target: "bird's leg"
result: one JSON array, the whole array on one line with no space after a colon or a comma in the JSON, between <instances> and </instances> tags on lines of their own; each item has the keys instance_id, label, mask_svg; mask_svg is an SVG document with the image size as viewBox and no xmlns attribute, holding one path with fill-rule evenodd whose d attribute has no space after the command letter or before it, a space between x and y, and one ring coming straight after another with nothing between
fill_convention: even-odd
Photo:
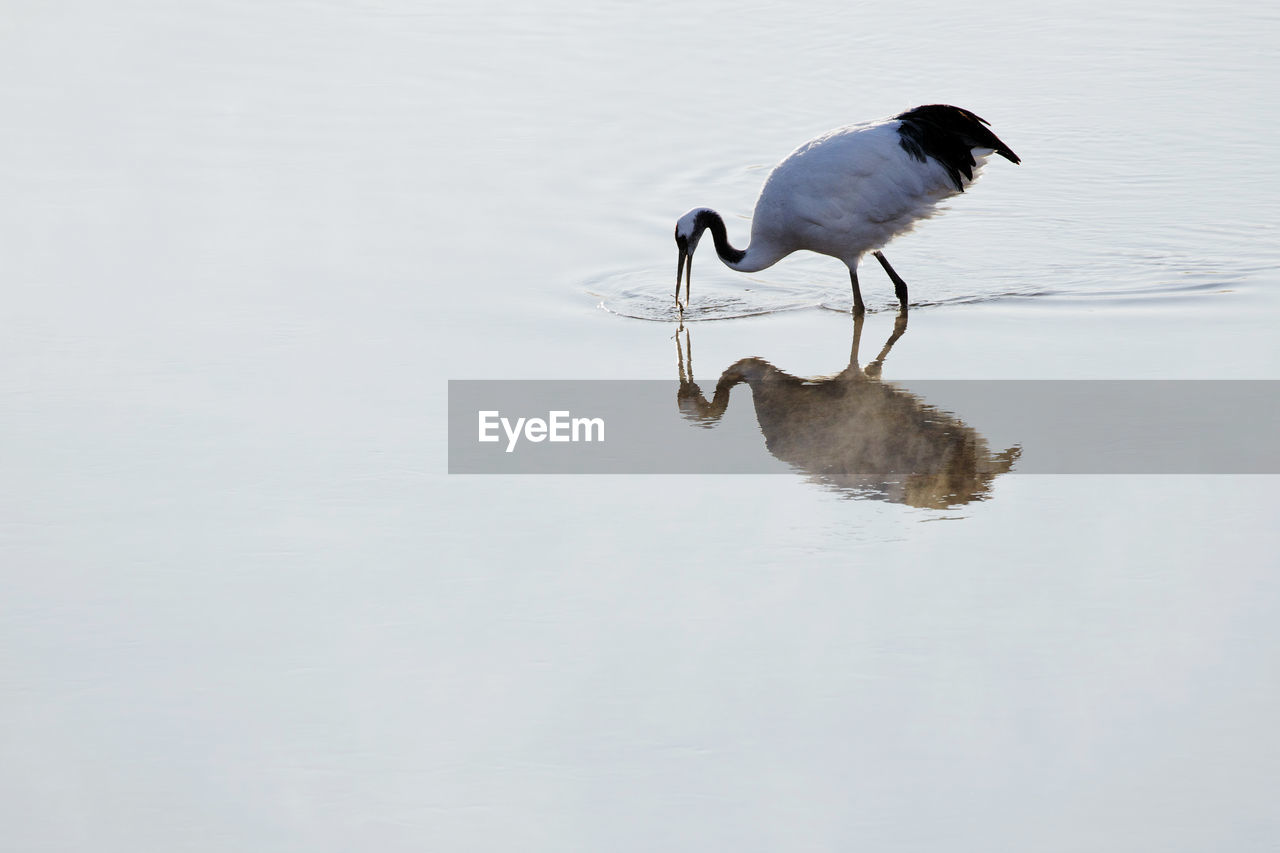
<instances>
[{"instance_id":1,"label":"bird's leg","mask_svg":"<svg viewBox=\"0 0 1280 853\"><path fill-rule=\"evenodd\" d=\"M850 365L848 369L857 372L861 371L858 360L860 345L860 340L863 328L865 318L864 314L854 313L854 327L850 358Z\"/></svg>"},{"instance_id":2,"label":"bird's leg","mask_svg":"<svg viewBox=\"0 0 1280 853\"><path fill-rule=\"evenodd\" d=\"M895 293L900 303L901 310L905 312L908 308L908 297L907 286L905 282L890 265L884 255L879 250L873 253L893 282L895 287Z\"/></svg>"},{"instance_id":3,"label":"bird's leg","mask_svg":"<svg viewBox=\"0 0 1280 853\"><path fill-rule=\"evenodd\" d=\"M865 311L865 306L860 291L856 268L851 265L850 272L854 304L853 309L854 315L862 315Z\"/></svg>"},{"instance_id":4,"label":"bird's leg","mask_svg":"<svg viewBox=\"0 0 1280 853\"><path fill-rule=\"evenodd\" d=\"M868 376L878 380L881 374L883 363L889 352L898 339L906 332L908 316L904 309L896 316L893 332L875 359L867 365L865 371Z\"/></svg>"}]
</instances>

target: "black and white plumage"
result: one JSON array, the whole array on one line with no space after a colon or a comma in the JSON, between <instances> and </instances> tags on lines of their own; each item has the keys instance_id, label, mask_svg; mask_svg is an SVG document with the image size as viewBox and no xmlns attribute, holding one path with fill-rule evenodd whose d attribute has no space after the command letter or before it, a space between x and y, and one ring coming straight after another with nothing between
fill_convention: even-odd
<instances>
[{"instance_id":1,"label":"black and white plumage","mask_svg":"<svg viewBox=\"0 0 1280 853\"><path fill-rule=\"evenodd\" d=\"M850 269L855 313L865 312L857 275L858 263L871 251L894 282L902 311L908 309L907 287L879 250L890 240L934 213L939 202L964 191L993 152L1017 164L1021 159L989 129L985 120L960 107L936 104L917 107L892 118L837 128L804 144L779 163L769 175L756 202L748 248L739 250L730 245L722 216L708 208L694 208L678 220L674 234L679 249L676 292L677 304L682 278L688 303L692 256L704 231L710 230L719 257L731 269L750 273L769 267L792 252L804 249L838 258Z\"/></svg>"}]
</instances>

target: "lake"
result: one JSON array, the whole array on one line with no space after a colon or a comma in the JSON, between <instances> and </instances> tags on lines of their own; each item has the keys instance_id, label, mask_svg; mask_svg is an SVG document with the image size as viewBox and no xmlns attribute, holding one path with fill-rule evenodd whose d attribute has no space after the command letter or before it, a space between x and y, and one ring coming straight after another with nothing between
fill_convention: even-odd
<instances>
[{"instance_id":1,"label":"lake","mask_svg":"<svg viewBox=\"0 0 1280 853\"><path fill-rule=\"evenodd\" d=\"M1275 165L1278 11L1257 3L991 5L815 3L770 7L718 3L421 5L396 0L130 3L57 2L10 10L0 28L0 241L5 299L0 351L0 507L0 822L12 850L885 850L1271 850L1280 836L1280 789L1277 477L1259 474L1034 474L1018 469L1035 448L925 396L884 399L971 451L964 474L926 482L850 479L768 430L745 378L717 407L716 381L733 365L851 397L931 380L1280 380L1280 172ZM1023 158L1020 166L996 158L949 210L885 249L918 304L899 331L891 285L874 263L862 265L867 318L854 326L846 270L833 259L799 253L758 274L734 274L702 248L684 321L673 311L674 220L699 204L722 211L732 240L745 245L755 196L773 163L821 131L937 102L973 109ZM449 380L667 381L655 420L696 442L741 441L766 468L759 473L450 475Z\"/></svg>"}]
</instances>

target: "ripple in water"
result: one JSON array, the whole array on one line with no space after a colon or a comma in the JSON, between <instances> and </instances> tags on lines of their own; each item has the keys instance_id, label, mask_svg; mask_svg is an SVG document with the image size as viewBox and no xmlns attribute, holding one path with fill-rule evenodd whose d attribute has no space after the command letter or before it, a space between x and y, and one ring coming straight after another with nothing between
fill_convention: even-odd
<instances>
[{"instance_id":1,"label":"ripple in water","mask_svg":"<svg viewBox=\"0 0 1280 853\"><path fill-rule=\"evenodd\" d=\"M785 283L738 275L735 280L719 280L711 275L695 276L690 303L681 315L675 303L674 279L664 288L659 289L660 274L655 270L627 270L606 274L588 283L586 291L600 299L600 307L611 313L636 319L656 321L710 321L762 315L809 308L823 307L828 303L837 304L840 298L839 292L833 288L808 282ZM851 296L845 293L845 301L851 303Z\"/></svg>"},{"instance_id":2,"label":"ripple in water","mask_svg":"<svg viewBox=\"0 0 1280 853\"><path fill-rule=\"evenodd\" d=\"M681 314L674 301L674 284L659 286L662 274L656 270L624 270L603 275L587 283L587 292L599 299L599 307L610 313L630 318L653 321L710 321L756 316L812 308L848 313L852 310L852 295L844 279L837 276L838 286L798 277L792 282L740 276L730 279L718 279L711 275L696 277L689 306ZM912 308L981 303L1013 298L1028 298L1060 295L1059 291L1029 286L1002 288L995 292L935 296L911 301ZM886 294L868 293L864 283L863 291L869 313L898 310L890 285Z\"/></svg>"},{"instance_id":3,"label":"ripple in water","mask_svg":"<svg viewBox=\"0 0 1280 853\"><path fill-rule=\"evenodd\" d=\"M1136 303L1158 300L1196 298L1233 289L1261 270L1273 268L1275 264L1255 264L1253 268L1230 262L1194 259L1172 252L1144 257L1118 250L1094 259L1090 269L1043 264L1033 271L1003 270L999 277L976 279L973 270L956 271L941 262L912 291L911 307L924 308L1041 298ZM771 268L763 277L728 272L708 264L695 271L691 303L681 315L674 300L674 280L670 270L657 268L620 270L602 275L586 283L586 291L599 299L599 308L619 316L652 321L707 321L756 316L812 308L849 313L853 304L844 268L830 269L793 261L786 266ZM870 312L898 310L890 285L874 274L863 278L862 290Z\"/></svg>"}]
</instances>

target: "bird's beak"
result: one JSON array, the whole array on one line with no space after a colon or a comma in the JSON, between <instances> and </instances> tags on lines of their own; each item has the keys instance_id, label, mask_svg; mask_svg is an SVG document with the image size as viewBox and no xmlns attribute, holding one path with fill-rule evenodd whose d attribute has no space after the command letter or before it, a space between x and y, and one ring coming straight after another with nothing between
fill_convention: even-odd
<instances>
[{"instance_id":1,"label":"bird's beak","mask_svg":"<svg viewBox=\"0 0 1280 853\"><path fill-rule=\"evenodd\" d=\"M680 290L682 278L685 286L685 306L689 301L689 291L691 280L692 253L687 251L686 246L680 245L677 266L677 281L675 289L675 297L678 304L680 303Z\"/></svg>"},{"instance_id":2,"label":"bird's beak","mask_svg":"<svg viewBox=\"0 0 1280 853\"><path fill-rule=\"evenodd\" d=\"M678 248L677 273L677 279L675 289L675 300L679 306L680 301L680 291L681 287L683 270L685 265L685 260L687 253L684 246L680 245Z\"/></svg>"}]
</instances>

